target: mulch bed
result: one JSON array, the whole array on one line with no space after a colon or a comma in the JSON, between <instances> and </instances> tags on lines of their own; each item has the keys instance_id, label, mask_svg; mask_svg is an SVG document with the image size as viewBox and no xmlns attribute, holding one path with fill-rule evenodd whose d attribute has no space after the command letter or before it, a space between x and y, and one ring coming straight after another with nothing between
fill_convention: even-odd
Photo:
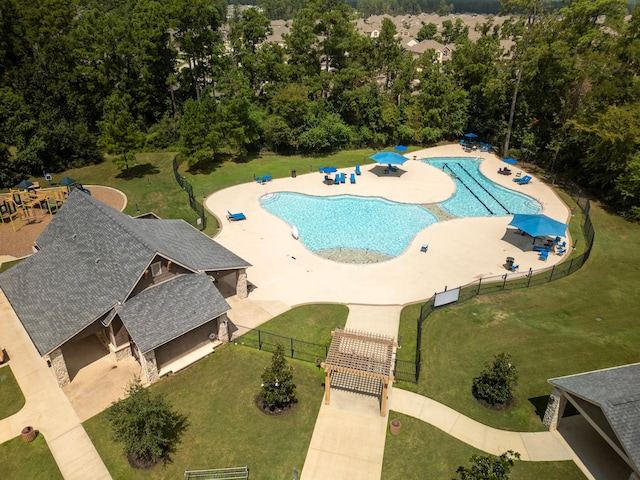
<instances>
[{"instance_id":1,"label":"mulch bed","mask_svg":"<svg viewBox=\"0 0 640 480\"><path fill-rule=\"evenodd\" d=\"M476 396L474 391L472 392L474 397L479 404L488 409L495 411L505 411L509 410L514 406L515 402L513 395L506 402L493 405L483 399Z\"/></svg>"},{"instance_id":2,"label":"mulch bed","mask_svg":"<svg viewBox=\"0 0 640 480\"><path fill-rule=\"evenodd\" d=\"M255 396L254 402L257 408L263 413L267 415L274 416L285 415L290 413L293 408L294 404L290 404L290 405L272 410L268 407L263 404L260 394Z\"/></svg>"}]
</instances>

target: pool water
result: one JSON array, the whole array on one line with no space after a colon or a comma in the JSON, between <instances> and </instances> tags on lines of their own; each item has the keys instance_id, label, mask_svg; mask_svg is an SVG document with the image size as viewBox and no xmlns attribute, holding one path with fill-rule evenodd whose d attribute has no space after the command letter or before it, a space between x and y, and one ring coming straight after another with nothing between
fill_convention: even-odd
<instances>
[{"instance_id":1,"label":"pool water","mask_svg":"<svg viewBox=\"0 0 640 480\"><path fill-rule=\"evenodd\" d=\"M500 186L488 179L481 173L479 168L481 160L470 158L447 157L423 159L422 161L450 174L456 183L456 192L452 197L438 204L444 210L457 217L500 216L506 216L516 214L538 214L542 209L542 205L532 197Z\"/></svg>"},{"instance_id":2,"label":"pool water","mask_svg":"<svg viewBox=\"0 0 640 480\"><path fill-rule=\"evenodd\" d=\"M417 232L438 221L436 216L421 206L392 202L379 198L359 197L347 195L328 197L320 197L288 192L281 192L265 195L260 200L261 205L269 212L281 218L291 226L296 226L300 239L310 251L316 252L327 250L351 249L372 251L393 257L400 255L407 247Z\"/></svg>"}]
</instances>

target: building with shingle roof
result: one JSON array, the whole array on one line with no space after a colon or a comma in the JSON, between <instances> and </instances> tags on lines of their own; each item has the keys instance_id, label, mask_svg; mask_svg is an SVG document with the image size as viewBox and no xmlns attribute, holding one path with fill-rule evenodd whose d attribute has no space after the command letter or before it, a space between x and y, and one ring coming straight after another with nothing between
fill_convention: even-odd
<instances>
[{"instance_id":1,"label":"building with shingle roof","mask_svg":"<svg viewBox=\"0 0 640 480\"><path fill-rule=\"evenodd\" d=\"M627 468L623 475L626 478L640 478L640 363L617 367L550 379L549 383L554 387L545 413L544 422L551 430L557 429L562 420L566 404L570 403L617 455Z\"/></svg>"},{"instance_id":2,"label":"building with shingle roof","mask_svg":"<svg viewBox=\"0 0 640 480\"><path fill-rule=\"evenodd\" d=\"M52 365L61 386L71 381L64 356L74 355L74 346L88 337L97 337L103 347L117 360L133 355L142 365L148 383L170 371L182 354L204 344L216 345L225 340L228 304L224 296L237 295L242 298L247 297L246 261L181 220L163 220L152 217L132 218L75 189L36 242L36 253L0 275L0 286L38 351Z\"/></svg>"}]
</instances>

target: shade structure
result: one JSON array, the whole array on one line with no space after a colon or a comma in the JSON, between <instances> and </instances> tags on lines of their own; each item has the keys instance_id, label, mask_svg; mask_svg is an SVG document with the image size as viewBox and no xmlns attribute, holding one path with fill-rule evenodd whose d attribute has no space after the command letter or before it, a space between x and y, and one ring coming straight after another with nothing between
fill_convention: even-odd
<instances>
[{"instance_id":1,"label":"shade structure","mask_svg":"<svg viewBox=\"0 0 640 480\"><path fill-rule=\"evenodd\" d=\"M403 145L398 145L394 147L394 150L399 151L407 151L408 147Z\"/></svg>"},{"instance_id":2,"label":"shade structure","mask_svg":"<svg viewBox=\"0 0 640 480\"><path fill-rule=\"evenodd\" d=\"M533 237L544 236L565 236L566 234L567 224L555 220L543 214L536 214L532 215L528 214L515 214L509 225L518 228Z\"/></svg>"},{"instance_id":3,"label":"shade structure","mask_svg":"<svg viewBox=\"0 0 640 480\"><path fill-rule=\"evenodd\" d=\"M464 137L471 138L477 138L478 136L477 134L470 132L464 134Z\"/></svg>"},{"instance_id":4,"label":"shade structure","mask_svg":"<svg viewBox=\"0 0 640 480\"><path fill-rule=\"evenodd\" d=\"M72 185L77 182L73 179L65 176L65 177L61 179L58 183L59 185L70 186L68 185Z\"/></svg>"},{"instance_id":5,"label":"shade structure","mask_svg":"<svg viewBox=\"0 0 640 480\"><path fill-rule=\"evenodd\" d=\"M405 163L408 159L400 154L393 152L379 152L369 157L370 158L381 164L390 164L401 165Z\"/></svg>"},{"instance_id":6,"label":"shade structure","mask_svg":"<svg viewBox=\"0 0 640 480\"><path fill-rule=\"evenodd\" d=\"M518 163L517 160L514 159L510 157L506 158L505 157L502 161L508 164L513 165L517 164Z\"/></svg>"},{"instance_id":7,"label":"shade structure","mask_svg":"<svg viewBox=\"0 0 640 480\"><path fill-rule=\"evenodd\" d=\"M17 188L23 189L31 187L33 184L33 183L27 180L22 180L17 186Z\"/></svg>"}]
</instances>

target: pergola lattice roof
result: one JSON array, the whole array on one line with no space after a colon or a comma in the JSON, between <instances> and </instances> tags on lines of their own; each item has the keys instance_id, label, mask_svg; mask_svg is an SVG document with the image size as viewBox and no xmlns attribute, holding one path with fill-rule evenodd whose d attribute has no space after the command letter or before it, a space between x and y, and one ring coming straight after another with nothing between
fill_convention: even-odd
<instances>
[{"instance_id":1,"label":"pergola lattice roof","mask_svg":"<svg viewBox=\"0 0 640 480\"><path fill-rule=\"evenodd\" d=\"M385 401L389 383L394 381L393 370L394 362L393 357L394 349L397 345L393 337L381 334L377 334L345 329L337 329L332 332L333 339L326 360L323 364L327 378L325 385L325 402L329 404L329 389L331 372L347 373L380 380L383 385L383 389L381 409L381 415L384 415Z\"/></svg>"}]
</instances>

